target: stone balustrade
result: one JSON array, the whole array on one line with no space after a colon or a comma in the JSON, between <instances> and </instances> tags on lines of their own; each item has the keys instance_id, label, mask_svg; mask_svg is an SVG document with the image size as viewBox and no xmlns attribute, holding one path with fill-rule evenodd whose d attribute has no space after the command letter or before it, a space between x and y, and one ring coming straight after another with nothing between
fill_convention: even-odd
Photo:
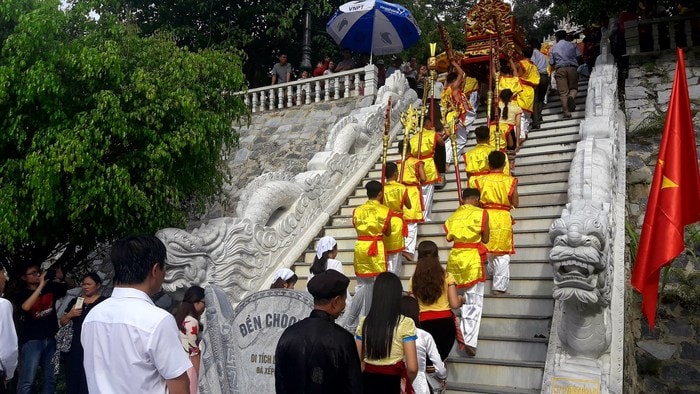
<instances>
[{"instance_id":1,"label":"stone balustrade","mask_svg":"<svg viewBox=\"0 0 700 394\"><path fill-rule=\"evenodd\" d=\"M700 45L700 14L664 18L646 19L634 21L625 22L625 34L627 54L632 55L647 52L655 52L678 47L686 48Z\"/></svg>"},{"instance_id":2,"label":"stone balustrade","mask_svg":"<svg viewBox=\"0 0 700 394\"><path fill-rule=\"evenodd\" d=\"M234 93L234 95L243 95L245 104L249 107L252 113L262 112L270 110L287 108L315 103L337 100L341 98L374 95L377 89L377 69L373 64L364 67L317 77L302 79L285 83L256 88Z\"/></svg>"}]
</instances>

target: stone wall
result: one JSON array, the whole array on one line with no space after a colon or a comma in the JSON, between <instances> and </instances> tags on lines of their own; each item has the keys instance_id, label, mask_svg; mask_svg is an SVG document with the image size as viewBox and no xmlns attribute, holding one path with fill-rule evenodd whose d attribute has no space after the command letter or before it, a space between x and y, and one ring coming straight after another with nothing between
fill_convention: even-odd
<instances>
[{"instance_id":1,"label":"stone wall","mask_svg":"<svg viewBox=\"0 0 700 394\"><path fill-rule=\"evenodd\" d=\"M245 119L232 127L239 135L239 146L231 152L227 160L231 176L230 181L226 187L225 203L218 201L212 202L203 216L193 219L187 227L191 229L210 219L227 216L236 216L236 207L244 187L261 174L282 171L295 175L307 170L307 163L318 152L323 151L328 135L328 130L340 119L347 115L354 109L369 106L372 102L373 96L340 99L336 101L307 105L293 108L252 114L249 124Z\"/></svg>"},{"instance_id":2,"label":"stone wall","mask_svg":"<svg viewBox=\"0 0 700 394\"><path fill-rule=\"evenodd\" d=\"M629 393L700 393L700 301L700 237L697 232L700 226L696 225L686 228L686 251L673 262L665 290L661 291L655 330L650 332L647 321L641 314L641 296L629 286L627 290L627 307L626 380ZM627 233L631 254L636 253L636 243L644 218L649 191L656 161L676 66L676 52L672 51L660 55L631 58L629 74L625 84L625 103L628 128L627 143ZM700 48L694 48L686 52L686 71L697 143L700 139ZM630 271L633 255L626 260Z\"/></svg>"}]
</instances>

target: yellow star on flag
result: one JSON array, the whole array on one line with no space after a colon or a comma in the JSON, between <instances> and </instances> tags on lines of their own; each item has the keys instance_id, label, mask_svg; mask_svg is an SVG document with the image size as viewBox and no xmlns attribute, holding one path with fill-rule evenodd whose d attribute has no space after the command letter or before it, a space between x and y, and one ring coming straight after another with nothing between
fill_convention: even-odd
<instances>
[{"instance_id":1,"label":"yellow star on flag","mask_svg":"<svg viewBox=\"0 0 700 394\"><path fill-rule=\"evenodd\" d=\"M662 180L662 184L661 189L668 188L675 188L679 187L678 185L667 177L665 176L663 176Z\"/></svg>"}]
</instances>

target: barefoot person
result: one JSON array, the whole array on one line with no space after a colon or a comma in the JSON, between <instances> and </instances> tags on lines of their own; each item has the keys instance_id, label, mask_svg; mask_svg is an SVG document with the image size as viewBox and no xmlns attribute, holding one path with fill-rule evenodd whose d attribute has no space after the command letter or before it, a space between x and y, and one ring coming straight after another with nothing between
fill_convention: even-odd
<instances>
[{"instance_id":1,"label":"barefoot person","mask_svg":"<svg viewBox=\"0 0 700 394\"><path fill-rule=\"evenodd\" d=\"M476 177L469 180L469 187L478 189L480 193L480 201L483 208L487 211L489 226L489 241L486 245L489 255L489 263L486 272L492 275L492 294L497 295L506 294L509 282L509 269L510 255L515 253L513 238L513 220L510 213L511 208L519 206L519 199L517 189L517 179L502 172L506 162L506 155L499 151L493 151L488 157L490 173L480 177Z\"/></svg>"},{"instance_id":2,"label":"barefoot person","mask_svg":"<svg viewBox=\"0 0 700 394\"><path fill-rule=\"evenodd\" d=\"M476 189L467 188L462 191L462 204L445 222L444 226L447 241L454 242L448 258L447 267L447 272L454 276L458 292L463 293L463 299L464 303L461 307L460 327L464 344L464 351L470 356L476 355L477 342L483 305L483 299L485 276L484 264L487 258L487 251L485 245L489 240L489 220L487 212L479 207L480 192Z\"/></svg>"}]
</instances>

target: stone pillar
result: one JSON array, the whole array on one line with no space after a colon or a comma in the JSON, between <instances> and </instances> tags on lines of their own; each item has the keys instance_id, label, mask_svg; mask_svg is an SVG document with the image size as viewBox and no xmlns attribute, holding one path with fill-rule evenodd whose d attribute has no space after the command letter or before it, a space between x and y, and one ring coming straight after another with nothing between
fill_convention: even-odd
<instances>
[{"instance_id":1,"label":"stone pillar","mask_svg":"<svg viewBox=\"0 0 700 394\"><path fill-rule=\"evenodd\" d=\"M377 93L377 76L378 70L374 64L370 64L364 67L364 74L365 72L364 79L365 84L364 91L364 95L367 96L373 95Z\"/></svg>"}]
</instances>

